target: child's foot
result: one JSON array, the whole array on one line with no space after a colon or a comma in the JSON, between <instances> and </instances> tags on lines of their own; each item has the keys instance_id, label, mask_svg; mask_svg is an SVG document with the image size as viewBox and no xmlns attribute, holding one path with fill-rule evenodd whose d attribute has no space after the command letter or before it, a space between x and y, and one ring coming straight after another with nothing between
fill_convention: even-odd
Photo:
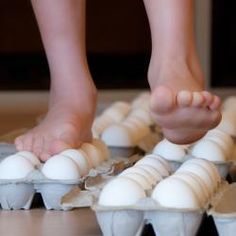
<instances>
[{"instance_id":1,"label":"child's foot","mask_svg":"<svg viewBox=\"0 0 236 236\"><path fill-rule=\"evenodd\" d=\"M88 92L86 96L89 99L83 99L82 95L78 92L79 97L71 97L67 96L67 99L60 98L58 102L51 103L50 108L46 116L42 122L37 126L25 134L15 139L16 148L19 150L25 150L30 151L36 154L42 161L46 161L49 157L62 151L68 148L74 148L79 147L82 142L87 142L91 140L91 127L93 120L94 113L96 104L96 100L95 96L91 96L91 93ZM55 99L52 98L51 101Z\"/></svg>"},{"instance_id":2,"label":"child's foot","mask_svg":"<svg viewBox=\"0 0 236 236\"><path fill-rule=\"evenodd\" d=\"M167 63L163 69L155 74L153 73L154 71L149 69L149 82L152 90L151 101L151 112L154 119L157 123L161 125L165 137L172 142L182 144L194 142L204 136L208 130L217 126L221 120L220 107L220 99L216 96L206 91L203 91L203 82L200 69L196 66L191 68L191 71L186 65L169 64Z\"/></svg>"}]
</instances>

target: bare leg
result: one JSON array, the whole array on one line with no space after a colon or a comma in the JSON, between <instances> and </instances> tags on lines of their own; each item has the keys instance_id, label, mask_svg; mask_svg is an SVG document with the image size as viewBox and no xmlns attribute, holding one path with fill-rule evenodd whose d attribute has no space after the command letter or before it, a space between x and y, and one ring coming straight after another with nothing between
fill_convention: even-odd
<instances>
[{"instance_id":1,"label":"bare leg","mask_svg":"<svg viewBox=\"0 0 236 236\"><path fill-rule=\"evenodd\" d=\"M151 98L151 111L154 118L162 127L165 137L171 141L177 143L189 143L195 141L200 138L210 129L215 127L220 122L221 116L219 111L220 107L220 99L208 92L204 91L204 80L197 55L195 46L193 30L193 2L190 0L144 0L145 5L149 20L152 38L152 52L148 74L148 78L152 93Z\"/></svg>"},{"instance_id":2,"label":"bare leg","mask_svg":"<svg viewBox=\"0 0 236 236\"><path fill-rule=\"evenodd\" d=\"M33 152L39 156L42 160L46 160L52 155L57 153L69 147L78 147L84 141L89 141L91 138L91 126L94 115L96 103L96 89L92 81L90 73L87 64L85 42L85 0L32 0L33 6L40 30L49 63L51 79L51 86L49 106L49 110L45 119L40 125L34 128L24 135L17 138L15 142L18 150L28 150Z\"/></svg>"}]
</instances>

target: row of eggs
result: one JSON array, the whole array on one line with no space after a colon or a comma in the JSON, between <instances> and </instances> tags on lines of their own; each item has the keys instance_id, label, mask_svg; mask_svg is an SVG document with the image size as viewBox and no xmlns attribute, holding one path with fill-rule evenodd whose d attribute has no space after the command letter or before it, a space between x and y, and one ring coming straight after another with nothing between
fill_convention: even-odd
<instances>
[{"instance_id":1,"label":"row of eggs","mask_svg":"<svg viewBox=\"0 0 236 236\"><path fill-rule=\"evenodd\" d=\"M96 118L93 124L92 129L93 135L96 137L101 137L104 142L109 146L128 147L132 147L136 145L140 140L150 132L149 126L153 124L149 111L149 105L150 93L141 93L132 103L122 102L116 102L106 109L104 111L100 116Z\"/></svg>"},{"instance_id":2,"label":"row of eggs","mask_svg":"<svg viewBox=\"0 0 236 236\"><path fill-rule=\"evenodd\" d=\"M177 172L169 177L165 174L160 177L157 175L153 182L154 186L151 192L151 197L157 201L162 206L166 207L187 209L188 208L201 208L212 196L219 186L221 179L215 165L206 160L193 158L183 164ZM136 178L139 172L135 169L132 171L137 174L131 178L125 174L125 171L117 177L109 182L103 189L99 197L98 205L112 207L133 205L140 199L147 197L147 186L140 182L140 177ZM153 162L150 166L154 167ZM161 159L157 155L156 158ZM166 176L168 178L161 179Z\"/></svg>"},{"instance_id":3,"label":"row of eggs","mask_svg":"<svg viewBox=\"0 0 236 236\"><path fill-rule=\"evenodd\" d=\"M109 159L110 153L106 145L102 141L98 139L94 139L92 143L86 143L82 144L81 148L77 150L75 149L68 149L64 151L59 154L53 156L42 165L39 160L32 152L22 151L10 156L6 157L0 164L0 179L22 179L27 177L29 173L36 169L40 169L44 176L49 179L64 180L77 180L87 175L91 168L95 168L103 162Z\"/></svg>"},{"instance_id":4,"label":"row of eggs","mask_svg":"<svg viewBox=\"0 0 236 236\"><path fill-rule=\"evenodd\" d=\"M190 146L188 145L180 145L174 144L165 139L158 143L153 150L153 154L154 153L163 157L168 160L173 161L183 161L187 153L187 152L193 156L211 161L217 161L224 162L227 160L232 159L232 155L234 150L234 141L230 135L217 128L216 129L211 130L201 139L197 142Z\"/></svg>"},{"instance_id":5,"label":"row of eggs","mask_svg":"<svg viewBox=\"0 0 236 236\"><path fill-rule=\"evenodd\" d=\"M145 156L141 159L133 166L126 169L122 172L115 178L108 183L103 189L100 195L99 200L99 204L102 205L116 206L123 205L131 205L140 197L146 196L146 191L149 191L163 179L171 174L171 168L167 162L158 155L150 154Z\"/></svg>"}]
</instances>

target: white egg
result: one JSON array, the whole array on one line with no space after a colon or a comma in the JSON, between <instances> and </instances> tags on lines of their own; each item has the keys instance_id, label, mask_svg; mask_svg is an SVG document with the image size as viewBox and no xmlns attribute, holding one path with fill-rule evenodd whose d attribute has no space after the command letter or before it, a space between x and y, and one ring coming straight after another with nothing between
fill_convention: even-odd
<instances>
[{"instance_id":1,"label":"white egg","mask_svg":"<svg viewBox=\"0 0 236 236\"><path fill-rule=\"evenodd\" d=\"M88 157L85 156L87 155L84 151L80 150L70 149L68 149L60 153L60 155L66 156L72 159L77 165L81 174L81 176L85 176L89 172L89 168Z\"/></svg>"},{"instance_id":2,"label":"white egg","mask_svg":"<svg viewBox=\"0 0 236 236\"><path fill-rule=\"evenodd\" d=\"M155 158L159 160L165 167L170 174L172 171L172 169L169 163L167 162L169 161L167 161L162 157L156 154L152 154L154 153L150 154L149 154L144 157L146 157Z\"/></svg>"},{"instance_id":3,"label":"white egg","mask_svg":"<svg viewBox=\"0 0 236 236\"><path fill-rule=\"evenodd\" d=\"M210 140L202 139L194 145L191 151L191 154L195 157L205 159L211 161L226 161L226 156L224 152L220 146L216 143Z\"/></svg>"},{"instance_id":4,"label":"white egg","mask_svg":"<svg viewBox=\"0 0 236 236\"><path fill-rule=\"evenodd\" d=\"M173 175L186 175L190 176L195 179L196 182L197 180L198 184L199 185L200 185L202 189L202 193L205 199L207 200L209 199L211 195L210 191L209 191L207 186L203 180L197 175L191 172L187 172L181 171L183 172L177 172Z\"/></svg>"},{"instance_id":5,"label":"white egg","mask_svg":"<svg viewBox=\"0 0 236 236\"><path fill-rule=\"evenodd\" d=\"M111 119L112 118L102 116L95 118L95 119L92 126L92 131L93 135L100 136L104 130L105 129L109 126L115 122Z\"/></svg>"},{"instance_id":6,"label":"white egg","mask_svg":"<svg viewBox=\"0 0 236 236\"><path fill-rule=\"evenodd\" d=\"M168 160L173 161L183 161L186 155L186 151L184 146L180 145L179 145L172 143L166 139L163 140L157 144L153 150L153 153L159 155Z\"/></svg>"},{"instance_id":7,"label":"white egg","mask_svg":"<svg viewBox=\"0 0 236 236\"><path fill-rule=\"evenodd\" d=\"M149 157L145 157L143 158L136 163L135 166L143 165L144 164L149 165L156 169L161 175L163 177L165 177L169 175L169 172L168 171L162 163L156 158Z\"/></svg>"},{"instance_id":8,"label":"white egg","mask_svg":"<svg viewBox=\"0 0 236 236\"><path fill-rule=\"evenodd\" d=\"M23 157L32 163L35 167L40 165L41 164L40 161L36 155L31 152L27 151L19 151L21 152L17 152L16 155L19 155Z\"/></svg>"},{"instance_id":9,"label":"white egg","mask_svg":"<svg viewBox=\"0 0 236 236\"><path fill-rule=\"evenodd\" d=\"M183 164L194 163L200 165L204 168L207 169L208 173L211 175L212 179L213 179L218 183L216 184L220 184L221 181L221 177L215 165L211 162L207 160L198 158L193 158L191 159L190 159L186 162Z\"/></svg>"},{"instance_id":10,"label":"white egg","mask_svg":"<svg viewBox=\"0 0 236 236\"><path fill-rule=\"evenodd\" d=\"M236 137L236 121L235 112L228 110L226 112L226 110L222 112L222 119L220 123L217 127L217 129L219 129L228 134L234 137L235 135Z\"/></svg>"},{"instance_id":11,"label":"white egg","mask_svg":"<svg viewBox=\"0 0 236 236\"><path fill-rule=\"evenodd\" d=\"M165 207L171 208L192 209L200 208L201 206L201 201L200 203L197 197L197 196L190 186L185 182L180 179L174 178L167 178L163 180L154 188L154 190L152 194L152 198L156 200L159 204Z\"/></svg>"},{"instance_id":12,"label":"white egg","mask_svg":"<svg viewBox=\"0 0 236 236\"><path fill-rule=\"evenodd\" d=\"M176 171L179 172L190 172L196 174L200 179L201 177L202 181L206 184L207 188L211 195L212 195L217 185L216 181L212 179L212 178L209 172L204 168L198 164L194 163L189 163L184 165L183 165Z\"/></svg>"},{"instance_id":13,"label":"white egg","mask_svg":"<svg viewBox=\"0 0 236 236\"><path fill-rule=\"evenodd\" d=\"M156 183L161 181L163 179L161 175L156 169L151 166L143 164L138 166L137 167L146 171L151 174L154 184L156 184Z\"/></svg>"},{"instance_id":14,"label":"white egg","mask_svg":"<svg viewBox=\"0 0 236 236\"><path fill-rule=\"evenodd\" d=\"M188 184L193 190L196 194L198 198L200 203L201 203L201 206L204 206L205 203L206 205L207 197L204 193L204 185L201 184L202 180L191 175L191 173L181 172L179 172L175 174L170 177L179 178Z\"/></svg>"},{"instance_id":15,"label":"white egg","mask_svg":"<svg viewBox=\"0 0 236 236\"><path fill-rule=\"evenodd\" d=\"M104 142L100 139L93 139L93 140L92 144L98 148L102 153L103 160L108 160L111 156L110 150L108 148Z\"/></svg>"},{"instance_id":16,"label":"white egg","mask_svg":"<svg viewBox=\"0 0 236 236\"><path fill-rule=\"evenodd\" d=\"M139 120L134 118L135 119L129 119L125 120L122 124L123 125L129 129L132 133L132 137L133 136L136 143L140 142L142 139L150 133L150 129L146 124Z\"/></svg>"},{"instance_id":17,"label":"white egg","mask_svg":"<svg viewBox=\"0 0 236 236\"><path fill-rule=\"evenodd\" d=\"M126 178L122 177L118 177L108 182L103 189L99 197L99 202L98 200L99 205L108 206L127 206L135 204L137 201L141 199L146 197L146 195L144 190L136 181Z\"/></svg>"},{"instance_id":18,"label":"white egg","mask_svg":"<svg viewBox=\"0 0 236 236\"><path fill-rule=\"evenodd\" d=\"M236 110L236 96L230 96L226 98L223 103L223 109L226 110Z\"/></svg>"},{"instance_id":19,"label":"white egg","mask_svg":"<svg viewBox=\"0 0 236 236\"><path fill-rule=\"evenodd\" d=\"M71 158L61 155L55 155L46 161L42 169L42 173L49 179L64 180L78 180L81 176L79 172L79 170L76 164Z\"/></svg>"},{"instance_id":20,"label":"white egg","mask_svg":"<svg viewBox=\"0 0 236 236\"><path fill-rule=\"evenodd\" d=\"M143 176L137 173L126 173L122 175L122 177L131 179L137 182L144 190L148 190L152 189L152 184Z\"/></svg>"},{"instance_id":21,"label":"white egg","mask_svg":"<svg viewBox=\"0 0 236 236\"><path fill-rule=\"evenodd\" d=\"M5 158L5 159L1 161L0 166L0 179L19 179L26 178L28 174L34 170L34 167L30 161L23 157L18 155L12 155Z\"/></svg>"},{"instance_id":22,"label":"white egg","mask_svg":"<svg viewBox=\"0 0 236 236\"><path fill-rule=\"evenodd\" d=\"M85 152L90 160L91 160L92 164L93 167L97 167L103 160L103 155L101 151L96 147L90 143L83 143L80 149Z\"/></svg>"},{"instance_id":23,"label":"white egg","mask_svg":"<svg viewBox=\"0 0 236 236\"><path fill-rule=\"evenodd\" d=\"M147 125L148 125L148 126L153 124L153 121L151 117L150 112L144 109L139 108L138 110L138 108L133 110L131 111L133 112L129 113L129 117L136 117L140 119Z\"/></svg>"},{"instance_id":24,"label":"white egg","mask_svg":"<svg viewBox=\"0 0 236 236\"><path fill-rule=\"evenodd\" d=\"M106 128L102 134L101 139L105 142L107 146L116 147L134 147L135 145L134 140L134 136L133 138L132 134L129 129L128 129L123 125L119 124L116 124L111 126L110 125L107 129Z\"/></svg>"},{"instance_id":25,"label":"white egg","mask_svg":"<svg viewBox=\"0 0 236 236\"><path fill-rule=\"evenodd\" d=\"M126 174L132 173L136 173L142 175L147 181L151 183L151 185L154 185L156 183L155 178L153 178L152 174L146 170L145 170L142 168L138 166L134 166L126 169L122 172L121 172L119 176L122 176Z\"/></svg>"},{"instance_id":26,"label":"white egg","mask_svg":"<svg viewBox=\"0 0 236 236\"><path fill-rule=\"evenodd\" d=\"M231 136L222 131L218 129L215 129L211 130L202 138L206 139L211 140L215 142L222 148L225 153L227 159L231 159L232 152L233 150L234 142Z\"/></svg>"}]
</instances>

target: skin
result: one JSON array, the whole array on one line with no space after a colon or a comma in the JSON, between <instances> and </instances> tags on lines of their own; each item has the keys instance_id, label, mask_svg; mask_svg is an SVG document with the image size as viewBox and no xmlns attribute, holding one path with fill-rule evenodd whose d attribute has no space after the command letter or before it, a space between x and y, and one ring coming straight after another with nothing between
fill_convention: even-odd
<instances>
[{"instance_id":1,"label":"skin","mask_svg":"<svg viewBox=\"0 0 236 236\"><path fill-rule=\"evenodd\" d=\"M66 149L79 147L81 143L91 141L91 127L95 113L97 93L89 72L86 55L85 36L85 0L32 0L33 7L40 30L50 69L51 83L49 109L45 119L37 126L25 134L17 138L15 142L17 149L32 151L43 161L47 160L50 156L58 153ZM152 52L148 74L148 79L151 90L151 96L150 107L153 118L162 128L166 138L175 143L190 143L200 138L210 129L215 127L221 120L220 107L220 98L204 90L204 80L196 52L193 31L193 4L191 0L144 0L145 5L150 24L152 39Z\"/></svg>"}]
</instances>

